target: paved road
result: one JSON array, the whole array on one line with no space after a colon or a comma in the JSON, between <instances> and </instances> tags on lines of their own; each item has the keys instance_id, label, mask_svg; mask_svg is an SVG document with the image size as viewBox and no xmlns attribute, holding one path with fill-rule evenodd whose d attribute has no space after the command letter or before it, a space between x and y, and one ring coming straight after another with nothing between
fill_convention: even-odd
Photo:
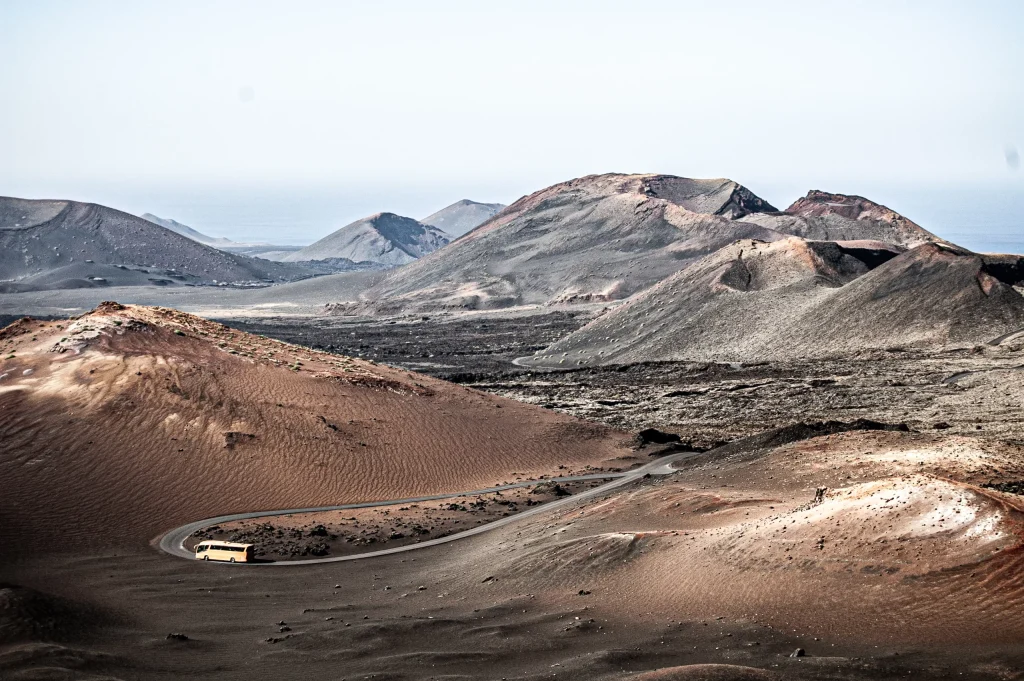
<instances>
[{"instance_id":1,"label":"paved road","mask_svg":"<svg viewBox=\"0 0 1024 681\"><path fill-rule=\"evenodd\" d=\"M524 482L451 494L441 494L393 500L329 506L231 514L193 522L170 531L160 538L159 548L170 555L194 560L194 553L184 548L184 543L195 531L214 525L233 521L294 514L398 505L491 493L509 489L533 486L547 482L569 482L598 479L612 479L611 482L572 496L537 506L513 515L451 535L392 548L352 555L281 561L263 561L244 564L251 566L296 566L366 559L415 550L451 542L498 528L523 518L596 496L629 483L646 475L666 475L674 472L673 463L695 456L700 452L684 452L661 458L629 472L571 476ZM226 565L231 563L212 563Z\"/></svg>"}]
</instances>

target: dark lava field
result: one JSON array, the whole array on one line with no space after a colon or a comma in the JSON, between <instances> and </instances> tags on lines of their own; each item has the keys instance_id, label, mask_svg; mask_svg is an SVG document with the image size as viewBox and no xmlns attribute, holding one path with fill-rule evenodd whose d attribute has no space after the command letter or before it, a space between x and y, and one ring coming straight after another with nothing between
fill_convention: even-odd
<instances>
[{"instance_id":1,"label":"dark lava field","mask_svg":"<svg viewBox=\"0 0 1024 681\"><path fill-rule=\"evenodd\" d=\"M299 323L284 319L253 323L227 322L240 329L290 342L387 363L634 432L652 427L679 435L683 442L702 449L791 423L868 419L894 424L905 423L914 430L989 436L1012 440L1024 422L1014 399L1021 361L1020 351L1008 347L982 346L938 353L894 349L823 360L752 363L658 362L557 371L524 369L511 363L588 323L592 312L553 312L542 314L500 316L496 314L375 321L328 318Z\"/></svg>"}]
</instances>

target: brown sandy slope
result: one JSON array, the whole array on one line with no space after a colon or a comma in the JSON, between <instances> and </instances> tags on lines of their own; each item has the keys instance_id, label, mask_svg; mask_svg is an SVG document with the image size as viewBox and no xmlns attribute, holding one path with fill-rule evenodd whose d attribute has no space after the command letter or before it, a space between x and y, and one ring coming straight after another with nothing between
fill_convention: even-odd
<instances>
[{"instance_id":1,"label":"brown sandy slope","mask_svg":"<svg viewBox=\"0 0 1024 681\"><path fill-rule=\"evenodd\" d=\"M965 678L998 681L1020 678L1022 634L1018 498L978 484L1024 478L1020 449L976 439L878 431L845 433L761 449L735 446L693 462L671 479L657 478L450 545L365 562L312 565L302 568L227 566L173 559L143 547L51 556L0 568L0 576L24 587L0 591L0 602L20 619L0 641L0 678L289 679L300 673L311 679L681 679L693 680ZM815 489L828 487L815 504ZM807 657L789 657L799 647Z\"/></svg>"},{"instance_id":2,"label":"brown sandy slope","mask_svg":"<svg viewBox=\"0 0 1024 681\"><path fill-rule=\"evenodd\" d=\"M768 204L731 180L695 180L670 176L610 174L584 177L549 187L524 198L448 246L401 269L364 294L367 306L379 311L455 308L497 308L525 304L622 299L663 279L694 260L745 236L773 240L779 233L732 219L754 211L775 210Z\"/></svg>"},{"instance_id":3,"label":"brown sandy slope","mask_svg":"<svg viewBox=\"0 0 1024 681\"><path fill-rule=\"evenodd\" d=\"M1024 472L1021 448L972 438L871 431L843 433L762 449L729 448L687 465L677 477L654 481L497 532L466 559L474 566L463 571L466 583L490 576L509 591L525 588L543 598L588 591L598 612L617 611L620 616L655 621L702 618L763 623L804 636L809 655L826 656L845 640L894 645L958 644L964 651L975 645L1015 645L1024 638L1024 564L1022 560L1022 497L981 486L992 481L1019 480ZM495 561L494 546L506 546Z\"/></svg>"},{"instance_id":4,"label":"brown sandy slope","mask_svg":"<svg viewBox=\"0 0 1024 681\"><path fill-rule=\"evenodd\" d=\"M932 348L983 343L1024 326L1024 298L1011 286L1016 280L969 251L938 244L924 244L896 256L891 247L875 242L811 242L794 237L771 243L743 240L710 256L639 295L535 355L527 364L562 367L661 360L751 361L839 355L892 347Z\"/></svg>"},{"instance_id":5,"label":"brown sandy slope","mask_svg":"<svg viewBox=\"0 0 1024 681\"><path fill-rule=\"evenodd\" d=\"M177 311L106 304L73 322L19 322L0 332L0 538L4 560L31 552L143 545L159 533L190 520L231 512L333 504L475 489L518 475L555 473L559 464L599 464L624 453L625 437L617 431L399 370L251 336Z\"/></svg>"},{"instance_id":6,"label":"brown sandy slope","mask_svg":"<svg viewBox=\"0 0 1024 681\"><path fill-rule=\"evenodd\" d=\"M761 213L747 216L743 219L775 230L809 239L836 241L868 239L878 240L906 248L910 248L927 243L948 243L932 234L907 218L884 206L859 196L838 194L813 190L796 201L782 213Z\"/></svg>"},{"instance_id":7,"label":"brown sandy slope","mask_svg":"<svg viewBox=\"0 0 1024 681\"><path fill-rule=\"evenodd\" d=\"M780 678L778 674L759 669L734 665L712 664L699 664L665 668L630 676L629 678L639 681L773 681Z\"/></svg>"}]
</instances>

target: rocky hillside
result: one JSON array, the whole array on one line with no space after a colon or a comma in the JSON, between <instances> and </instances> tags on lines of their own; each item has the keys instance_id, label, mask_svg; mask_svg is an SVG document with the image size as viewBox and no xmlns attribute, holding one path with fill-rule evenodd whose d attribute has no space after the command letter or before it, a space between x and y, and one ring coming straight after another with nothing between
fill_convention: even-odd
<instances>
[{"instance_id":1,"label":"rocky hillside","mask_svg":"<svg viewBox=\"0 0 1024 681\"><path fill-rule=\"evenodd\" d=\"M434 226L453 236L461 236L487 221L506 207L503 203L481 203L469 200L463 199L440 210L421 220L423 224Z\"/></svg>"},{"instance_id":2,"label":"rocky hillside","mask_svg":"<svg viewBox=\"0 0 1024 681\"><path fill-rule=\"evenodd\" d=\"M366 293L363 308L374 312L399 313L449 309L490 309L522 305L609 302L628 298L742 238L770 242L792 236L831 241L882 241L900 249L942 241L903 216L861 197L813 192L781 212L740 184L727 179L693 179L664 175L606 175L586 176L550 187L519 200L440 252L401 269Z\"/></svg>"},{"instance_id":3,"label":"rocky hillside","mask_svg":"<svg viewBox=\"0 0 1024 681\"><path fill-rule=\"evenodd\" d=\"M0 277L6 289L17 288L25 281L46 279L46 288L69 288L110 284L109 275L116 270L127 273L132 282L142 274L173 283L197 283L204 284L294 280L308 276L310 272L300 267L269 262L217 250L138 217L100 205L67 201L41 201L0 197Z\"/></svg>"},{"instance_id":4,"label":"rocky hillside","mask_svg":"<svg viewBox=\"0 0 1024 681\"><path fill-rule=\"evenodd\" d=\"M394 273L365 296L375 310L394 311L448 308L497 308L525 304L604 301L625 298L673 274L681 268L739 238L780 239L778 232L735 219L751 212L775 209L745 188L729 180L696 180L660 175L612 175L587 176L544 189L518 201L481 226L440 251Z\"/></svg>"},{"instance_id":5,"label":"rocky hillside","mask_svg":"<svg viewBox=\"0 0 1024 681\"><path fill-rule=\"evenodd\" d=\"M840 355L885 348L939 348L983 343L1024 326L1024 298L1012 286L1020 281L1004 263L991 263L979 255L955 247L928 243L899 254L897 248L878 242L814 242L792 237L771 243L743 240L717 252L640 294L521 363L534 366L565 367L666 360L724 361L759 361Z\"/></svg>"},{"instance_id":6,"label":"rocky hillside","mask_svg":"<svg viewBox=\"0 0 1024 681\"><path fill-rule=\"evenodd\" d=\"M368 262L391 266L401 265L412 262L448 244L451 238L443 231L415 220L390 213L378 213L345 226L311 245L287 256L284 261L295 262L338 258L358 262Z\"/></svg>"},{"instance_id":7,"label":"rocky hillside","mask_svg":"<svg viewBox=\"0 0 1024 681\"><path fill-rule=\"evenodd\" d=\"M908 248L931 242L945 242L907 218L884 206L859 196L838 194L812 190L781 213L753 214L742 219L785 233L817 240L840 240L873 239Z\"/></svg>"}]
</instances>

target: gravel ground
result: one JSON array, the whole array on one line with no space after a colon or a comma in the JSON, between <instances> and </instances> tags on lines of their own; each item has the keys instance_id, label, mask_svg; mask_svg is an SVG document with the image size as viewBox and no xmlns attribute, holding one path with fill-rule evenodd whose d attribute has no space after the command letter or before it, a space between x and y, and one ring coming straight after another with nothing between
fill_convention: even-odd
<instances>
[{"instance_id":1,"label":"gravel ground","mask_svg":"<svg viewBox=\"0 0 1024 681\"><path fill-rule=\"evenodd\" d=\"M595 312L553 312L500 317L495 314L377 321L331 318L305 322L284 319L247 323L224 320L244 330L344 354L362 356L631 431L653 428L679 434L683 441L702 448L791 423L865 418L890 423L905 423L917 430L944 430L1016 441L1024 438L1024 416L1020 409L1019 368L1024 362L1024 353L1012 347L983 346L939 353L876 351L845 358L740 364L696 362L645 363L565 371L538 371L517 367L511 362L586 324Z\"/></svg>"}]
</instances>

